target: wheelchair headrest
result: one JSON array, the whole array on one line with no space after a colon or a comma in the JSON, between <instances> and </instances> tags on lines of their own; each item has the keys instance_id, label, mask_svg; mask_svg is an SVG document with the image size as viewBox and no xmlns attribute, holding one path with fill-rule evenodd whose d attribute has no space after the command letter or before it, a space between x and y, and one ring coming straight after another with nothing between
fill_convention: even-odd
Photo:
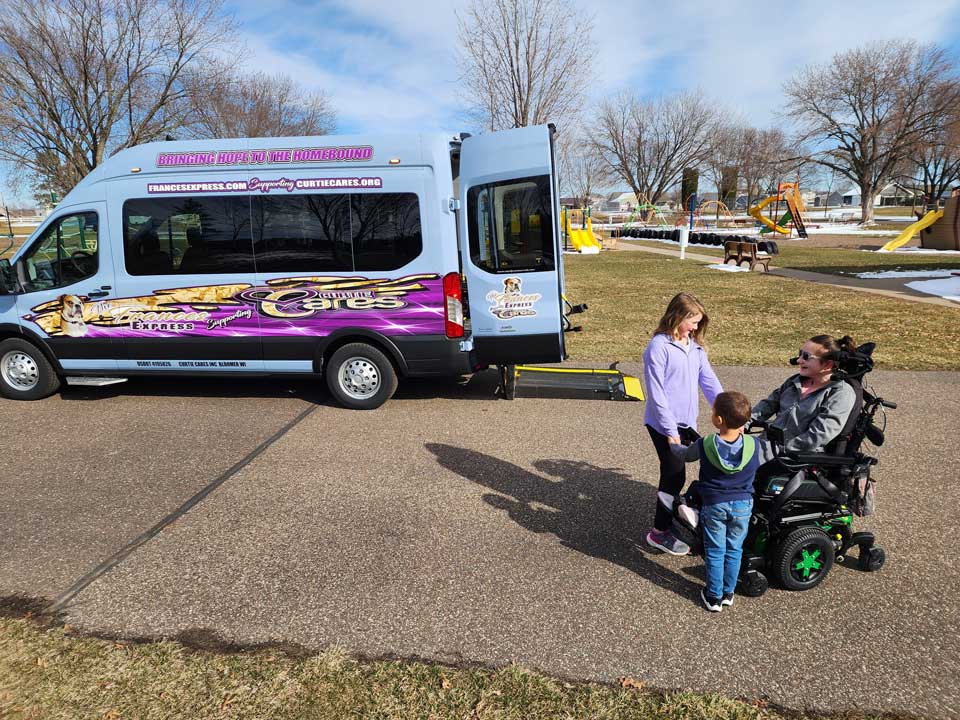
<instances>
[{"instance_id":1,"label":"wheelchair headrest","mask_svg":"<svg viewBox=\"0 0 960 720\"><path fill-rule=\"evenodd\" d=\"M872 353L876 346L872 341L861 345L854 350L841 350L833 354L828 358L834 360L835 368L831 377L835 380L858 380L873 369L874 364Z\"/></svg>"}]
</instances>

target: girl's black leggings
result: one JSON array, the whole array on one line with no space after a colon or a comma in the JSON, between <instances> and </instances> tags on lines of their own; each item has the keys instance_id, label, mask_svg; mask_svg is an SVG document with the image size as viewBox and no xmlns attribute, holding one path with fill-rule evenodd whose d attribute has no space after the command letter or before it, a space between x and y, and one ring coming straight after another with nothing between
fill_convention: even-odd
<instances>
[{"instance_id":1,"label":"girl's black leggings","mask_svg":"<svg viewBox=\"0 0 960 720\"><path fill-rule=\"evenodd\" d=\"M655 447L660 463L660 473L658 490L673 495L679 494L685 484L685 464L683 460L672 453L667 437L657 431L649 425L646 426ZM662 531L670 529L673 515L657 500L654 522L655 530Z\"/></svg>"}]
</instances>

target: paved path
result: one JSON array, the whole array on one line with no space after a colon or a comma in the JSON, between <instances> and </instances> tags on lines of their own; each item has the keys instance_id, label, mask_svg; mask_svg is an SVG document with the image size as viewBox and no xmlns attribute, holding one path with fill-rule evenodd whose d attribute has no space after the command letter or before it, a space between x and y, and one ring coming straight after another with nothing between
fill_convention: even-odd
<instances>
[{"instance_id":1,"label":"paved path","mask_svg":"<svg viewBox=\"0 0 960 720\"><path fill-rule=\"evenodd\" d=\"M908 287L906 283L916 278L899 279L895 278L871 279L850 277L770 266L770 274L785 277L824 284L842 288L910 301L956 308L960 307L959 303L940 297L925 294ZM617 249L647 252L679 258L679 251L671 248L656 248L628 243L620 242ZM684 254L687 259L712 264L720 263L722 258L688 251Z\"/></svg>"},{"instance_id":2,"label":"paved path","mask_svg":"<svg viewBox=\"0 0 960 720\"><path fill-rule=\"evenodd\" d=\"M884 396L897 401L879 468L878 515L858 525L875 530L889 557L883 572L871 574L840 566L813 592L789 593L773 589L760 599L738 598L733 608L715 616L698 605L703 563L647 551L640 542L654 503L657 463L641 423L642 404L597 401L495 400L492 373L477 375L467 384L406 385L388 405L371 413L333 408L314 382L141 380L101 389L73 388L39 403L0 402L6 460L0 485L0 594L62 599L66 621L84 630L110 635L217 639L240 643L287 641L314 648L338 645L365 656L391 655L499 665L516 662L563 677L608 680L629 674L653 686L763 697L793 708L890 710L946 717L960 708L960 612L953 512L960 373L875 372L873 378ZM783 380L788 368L719 368L724 384L756 398Z\"/></svg>"}]
</instances>

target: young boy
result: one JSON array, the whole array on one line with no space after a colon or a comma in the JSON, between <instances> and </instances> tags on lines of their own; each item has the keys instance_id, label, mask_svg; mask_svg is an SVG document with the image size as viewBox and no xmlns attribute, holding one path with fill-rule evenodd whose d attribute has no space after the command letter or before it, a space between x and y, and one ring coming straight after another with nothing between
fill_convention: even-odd
<instances>
[{"instance_id":1,"label":"young boy","mask_svg":"<svg viewBox=\"0 0 960 720\"><path fill-rule=\"evenodd\" d=\"M742 547L747 531L753 504L753 481L759 462L754 438L743 434L743 427L751 417L751 405L743 394L736 392L724 392L717 395L713 407L712 422L718 432L700 439L688 446L674 444L672 450L688 462L701 461L698 481L691 487L703 499L699 522L702 529L707 586L700 592L703 603L711 612L720 612L723 606L732 606L742 555Z\"/></svg>"}]
</instances>

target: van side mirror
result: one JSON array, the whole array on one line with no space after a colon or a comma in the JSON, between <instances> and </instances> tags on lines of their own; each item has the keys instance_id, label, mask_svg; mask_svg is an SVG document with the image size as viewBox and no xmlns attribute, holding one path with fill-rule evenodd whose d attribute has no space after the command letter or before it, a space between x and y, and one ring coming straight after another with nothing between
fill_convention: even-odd
<instances>
[{"instance_id":1,"label":"van side mirror","mask_svg":"<svg viewBox=\"0 0 960 720\"><path fill-rule=\"evenodd\" d=\"M20 292L20 287L16 277L15 269L7 258L2 258L0 261L0 294L14 294Z\"/></svg>"}]
</instances>

